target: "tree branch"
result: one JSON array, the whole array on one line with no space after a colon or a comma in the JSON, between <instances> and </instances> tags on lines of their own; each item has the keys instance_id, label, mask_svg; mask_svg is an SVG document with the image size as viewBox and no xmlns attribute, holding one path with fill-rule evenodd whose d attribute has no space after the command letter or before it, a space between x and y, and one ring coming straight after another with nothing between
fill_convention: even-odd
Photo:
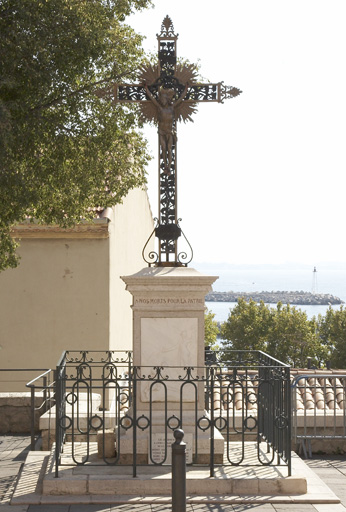
<instances>
[{"instance_id":1,"label":"tree branch","mask_svg":"<svg viewBox=\"0 0 346 512\"><path fill-rule=\"evenodd\" d=\"M64 100L85 92L94 87L102 84L106 84L112 81L116 83L125 77L133 73L134 70L130 70L130 71L122 76L116 79L112 79L111 77L104 79L98 81L91 84L88 84L68 94L63 95L48 102L34 107L29 110L31 112L38 111L46 109L63 101Z\"/></svg>"}]
</instances>

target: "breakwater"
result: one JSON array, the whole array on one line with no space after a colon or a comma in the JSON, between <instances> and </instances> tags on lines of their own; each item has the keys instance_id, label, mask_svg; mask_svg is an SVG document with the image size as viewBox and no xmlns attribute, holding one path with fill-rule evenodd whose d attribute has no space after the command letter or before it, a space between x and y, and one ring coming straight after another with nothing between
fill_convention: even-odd
<instances>
[{"instance_id":1,"label":"breakwater","mask_svg":"<svg viewBox=\"0 0 346 512\"><path fill-rule=\"evenodd\" d=\"M206 296L205 300L209 302L236 302L240 298L244 298L247 302L251 299L257 302L263 301L264 303L275 304L281 301L283 304L302 305L334 305L343 304L344 302L339 298L330 294L321 294L299 291L274 291L268 292L264 291L258 292L236 292L230 291L228 292L211 292Z\"/></svg>"}]
</instances>

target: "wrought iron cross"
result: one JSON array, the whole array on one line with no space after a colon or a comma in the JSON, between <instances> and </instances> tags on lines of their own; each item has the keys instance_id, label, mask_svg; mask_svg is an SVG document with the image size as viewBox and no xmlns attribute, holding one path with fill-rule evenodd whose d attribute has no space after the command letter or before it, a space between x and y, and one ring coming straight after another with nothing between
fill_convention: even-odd
<instances>
[{"instance_id":1,"label":"wrought iron cross","mask_svg":"<svg viewBox=\"0 0 346 512\"><path fill-rule=\"evenodd\" d=\"M99 95L110 98L116 102L130 103L134 102L139 103L143 120L153 122L158 125L159 145L159 218L154 231L149 239L155 234L159 241L159 253L151 252L146 260L144 247L143 256L148 265L169 266L185 266L192 260L192 248L190 260L185 252L178 254L178 238L183 234L179 224L177 213L177 146L176 123L181 120L186 121L191 120L191 115L196 112L198 102L217 102L222 103L225 99L232 98L240 94L240 90L234 87L225 86L222 82L216 83L197 83L196 70L194 65L178 64L176 53L176 43L178 35L174 33L174 28L171 20L167 15L161 24L161 32L157 35L158 43L158 64L148 64L139 71L140 84L117 84L99 91Z\"/></svg>"}]
</instances>

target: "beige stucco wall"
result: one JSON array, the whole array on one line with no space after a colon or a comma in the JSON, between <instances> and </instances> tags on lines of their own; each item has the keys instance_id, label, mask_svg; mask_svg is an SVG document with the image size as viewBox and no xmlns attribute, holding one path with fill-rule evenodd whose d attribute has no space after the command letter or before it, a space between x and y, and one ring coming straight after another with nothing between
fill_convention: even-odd
<instances>
[{"instance_id":1,"label":"beige stucco wall","mask_svg":"<svg viewBox=\"0 0 346 512\"><path fill-rule=\"evenodd\" d=\"M125 290L125 284L119 276L131 275L147 265L142 258L142 250L147 240L154 228L154 224L147 194L138 188L131 191L122 204L115 207L114 212L114 221L109 224L110 238L110 250L111 254L110 263L110 348L114 350L132 349L132 295ZM154 239L149 247L154 249Z\"/></svg>"},{"instance_id":2,"label":"beige stucco wall","mask_svg":"<svg viewBox=\"0 0 346 512\"><path fill-rule=\"evenodd\" d=\"M109 239L38 239L22 239L19 251L21 258L19 267L0 273L0 367L35 368L50 368L55 366L63 350L84 348L89 349L107 349L108 343L109 306L108 286L109 266Z\"/></svg>"},{"instance_id":3,"label":"beige stucco wall","mask_svg":"<svg viewBox=\"0 0 346 512\"><path fill-rule=\"evenodd\" d=\"M19 250L21 258L19 267L0 273L0 368L54 368L63 350L99 350L132 348L132 323L131 298L119 276L137 271L144 266L141 255L143 246L154 225L146 192L142 190L133 190L122 204L108 212L108 218L99 219L92 225L65 231L56 228L27 225L21 231L22 237ZM24 384L34 376L32 372L28 375L16 374L16 380L23 382L17 386L3 384L14 377L0 372L0 391L14 391L23 390Z\"/></svg>"}]
</instances>

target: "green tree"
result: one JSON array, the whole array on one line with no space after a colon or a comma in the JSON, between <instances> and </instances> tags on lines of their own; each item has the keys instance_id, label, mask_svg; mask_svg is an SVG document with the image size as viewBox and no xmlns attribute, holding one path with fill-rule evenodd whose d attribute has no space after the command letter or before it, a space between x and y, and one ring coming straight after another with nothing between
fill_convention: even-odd
<instances>
[{"instance_id":1,"label":"green tree","mask_svg":"<svg viewBox=\"0 0 346 512\"><path fill-rule=\"evenodd\" d=\"M216 349L217 347L217 337L220 331L217 322L213 319L215 318L215 314L207 309L206 308L205 317L205 335L204 337L205 341L205 345L210 347L212 349Z\"/></svg>"},{"instance_id":2,"label":"green tree","mask_svg":"<svg viewBox=\"0 0 346 512\"><path fill-rule=\"evenodd\" d=\"M268 341L267 350L270 355L294 367L306 367L307 363L307 357L311 357L314 364L319 365L319 361L325 356L316 334L316 329L315 320L309 320L306 313L300 309L290 305L283 306L279 301L276 310L273 310L271 327L268 333L267 340Z\"/></svg>"},{"instance_id":3,"label":"green tree","mask_svg":"<svg viewBox=\"0 0 346 512\"><path fill-rule=\"evenodd\" d=\"M106 207L120 202L130 189L145 183L144 169L148 158L144 138L138 131L138 119L136 108L113 104L96 95L96 90L114 82L134 79L142 58L141 37L124 23L125 17L135 10L150 6L150 0L3 0L0 4L0 227L0 269L16 265L15 244L10 236L11 226L28 216L44 223L56 223L64 227L92 217L92 208L98 206Z\"/></svg>"},{"instance_id":4,"label":"green tree","mask_svg":"<svg viewBox=\"0 0 346 512\"><path fill-rule=\"evenodd\" d=\"M318 333L321 344L324 346L327 353L325 358L330 360L332 367L337 368L346 368L346 308L342 305L337 311L329 307L324 316L319 316L317 321L318 325Z\"/></svg>"},{"instance_id":5,"label":"green tree","mask_svg":"<svg viewBox=\"0 0 346 512\"><path fill-rule=\"evenodd\" d=\"M231 311L228 320L221 325L221 335L222 339L227 341L225 347L237 350L266 350L267 346L266 341L270 327L272 313L262 300L259 304L252 300L247 303L245 299L241 298L236 305Z\"/></svg>"},{"instance_id":6,"label":"green tree","mask_svg":"<svg viewBox=\"0 0 346 512\"><path fill-rule=\"evenodd\" d=\"M316 319L309 320L305 312L290 305L283 306L279 301L276 308L270 308L262 302L258 304L252 300L248 302L241 298L231 312L227 321L221 325L221 338L226 340L223 347L238 350L263 350L273 357L285 363L298 367L306 366L308 357L312 357L312 363L318 366L326 360L327 352L325 345L320 340Z\"/></svg>"}]
</instances>

